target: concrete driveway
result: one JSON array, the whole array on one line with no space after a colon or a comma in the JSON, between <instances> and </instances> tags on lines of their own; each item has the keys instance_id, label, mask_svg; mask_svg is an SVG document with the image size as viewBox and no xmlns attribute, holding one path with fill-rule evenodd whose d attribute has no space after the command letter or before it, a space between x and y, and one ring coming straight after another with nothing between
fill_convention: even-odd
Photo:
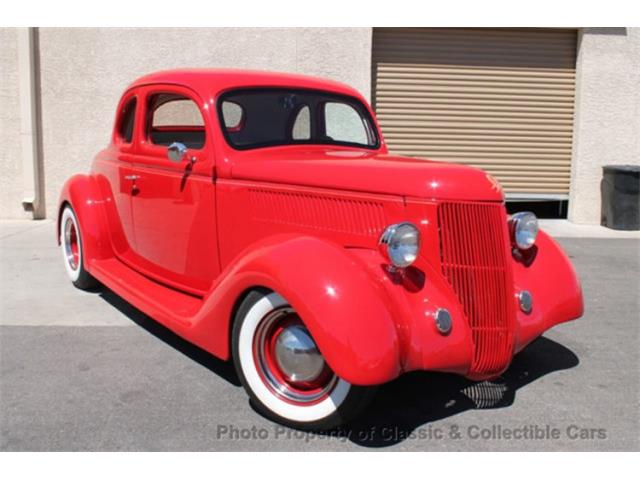
<instances>
[{"instance_id":1,"label":"concrete driveway","mask_svg":"<svg viewBox=\"0 0 640 480\"><path fill-rule=\"evenodd\" d=\"M582 278L587 311L583 319L556 327L519 354L508 371L498 381L475 384L452 375L417 373L406 375L380 389L374 403L358 422L343 430L324 435L311 435L284 428L264 419L252 409L231 367L173 335L106 289L91 294L74 289L65 275L51 222L0 222L1 301L0 318L0 450L355 450L387 448L398 450L638 450L640 445L639 356L639 307L640 241L636 238L560 238Z\"/></svg>"}]
</instances>

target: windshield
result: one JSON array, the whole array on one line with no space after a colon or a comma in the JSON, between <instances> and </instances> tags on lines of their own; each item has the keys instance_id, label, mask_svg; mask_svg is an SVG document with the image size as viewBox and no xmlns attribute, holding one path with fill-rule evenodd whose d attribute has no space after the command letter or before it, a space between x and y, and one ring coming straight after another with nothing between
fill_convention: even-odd
<instances>
[{"instance_id":1,"label":"windshield","mask_svg":"<svg viewBox=\"0 0 640 480\"><path fill-rule=\"evenodd\" d=\"M343 145L374 149L378 147L378 140L371 116L363 104L355 98L319 91L284 89L251 89L232 91L223 95L218 102L218 112L224 135L231 146L237 149L246 149L269 146L303 144Z\"/></svg>"}]
</instances>

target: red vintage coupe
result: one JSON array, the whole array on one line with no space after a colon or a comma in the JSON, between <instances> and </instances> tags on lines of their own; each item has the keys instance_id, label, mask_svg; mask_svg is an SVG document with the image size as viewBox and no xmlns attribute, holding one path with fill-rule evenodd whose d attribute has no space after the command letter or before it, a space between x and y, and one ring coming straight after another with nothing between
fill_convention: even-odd
<instances>
[{"instance_id":1,"label":"red vintage coupe","mask_svg":"<svg viewBox=\"0 0 640 480\"><path fill-rule=\"evenodd\" d=\"M556 242L538 229L536 216L527 212L507 216L501 186L485 172L468 166L390 155L370 106L357 91L343 84L297 75L227 70L177 70L152 74L136 80L121 96L110 144L94 158L90 173L72 176L64 185L59 203L58 232L66 270L74 285L83 289L102 283L165 326L221 359L232 359L240 379L257 408L279 422L301 428L330 428L345 422L365 406L374 387L413 370L452 372L477 380L500 376L515 354L553 325L581 317L583 310L581 289L571 263Z\"/></svg>"}]
</instances>

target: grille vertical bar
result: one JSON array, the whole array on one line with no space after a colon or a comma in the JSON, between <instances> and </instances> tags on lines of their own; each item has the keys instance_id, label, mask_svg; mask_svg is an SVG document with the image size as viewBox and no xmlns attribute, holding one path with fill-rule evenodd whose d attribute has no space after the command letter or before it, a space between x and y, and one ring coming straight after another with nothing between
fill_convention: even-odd
<instances>
[{"instance_id":1,"label":"grille vertical bar","mask_svg":"<svg viewBox=\"0 0 640 480\"><path fill-rule=\"evenodd\" d=\"M438 206L438 219L440 234L442 271L457 294L471 329L474 347L471 375L490 375L500 373L509 363L512 356L514 337L514 308L512 274L507 255L509 250L506 213L503 205L488 203L446 202Z\"/></svg>"}]
</instances>

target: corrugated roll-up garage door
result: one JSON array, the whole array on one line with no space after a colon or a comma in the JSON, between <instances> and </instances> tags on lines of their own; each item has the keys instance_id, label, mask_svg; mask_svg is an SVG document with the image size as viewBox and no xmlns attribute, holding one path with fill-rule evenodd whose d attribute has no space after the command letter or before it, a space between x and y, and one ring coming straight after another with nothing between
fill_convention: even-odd
<instances>
[{"instance_id":1,"label":"corrugated roll-up garage door","mask_svg":"<svg viewBox=\"0 0 640 480\"><path fill-rule=\"evenodd\" d=\"M373 36L373 101L384 135L392 153L466 163L483 168L499 179L506 192L523 196L564 195L569 192L575 83L576 31L556 29L481 29L398 28L375 28Z\"/></svg>"}]
</instances>

